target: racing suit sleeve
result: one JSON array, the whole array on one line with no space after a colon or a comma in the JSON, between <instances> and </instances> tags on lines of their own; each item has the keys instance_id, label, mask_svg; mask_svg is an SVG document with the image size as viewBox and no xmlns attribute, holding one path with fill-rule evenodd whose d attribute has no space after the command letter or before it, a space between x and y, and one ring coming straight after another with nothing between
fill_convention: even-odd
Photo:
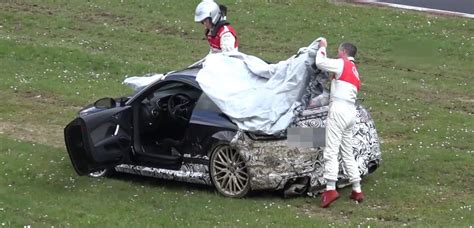
<instances>
[{"instance_id":1,"label":"racing suit sleeve","mask_svg":"<svg viewBox=\"0 0 474 228\"><path fill-rule=\"evenodd\" d=\"M336 74L336 78L339 78L342 73L344 65L344 61L341 59L335 59L327 58L326 48L325 47L321 47L317 52L315 60L316 65L320 70L337 73Z\"/></svg>"},{"instance_id":2,"label":"racing suit sleeve","mask_svg":"<svg viewBox=\"0 0 474 228\"><path fill-rule=\"evenodd\" d=\"M220 42L220 46L223 53L224 52L238 51L238 48L235 47L236 38L234 36L231 32L226 32L222 34Z\"/></svg>"}]
</instances>

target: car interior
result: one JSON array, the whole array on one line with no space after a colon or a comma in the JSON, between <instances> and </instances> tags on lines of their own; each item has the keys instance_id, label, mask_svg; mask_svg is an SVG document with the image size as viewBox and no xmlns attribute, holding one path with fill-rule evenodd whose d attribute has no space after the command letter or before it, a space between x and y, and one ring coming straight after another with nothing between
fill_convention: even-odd
<instances>
[{"instance_id":1,"label":"car interior","mask_svg":"<svg viewBox=\"0 0 474 228\"><path fill-rule=\"evenodd\" d=\"M202 92L196 88L180 82L171 82L159 88L145 98L141 103L139 114L140 122L139 130L142 148L144 153L158 154L176 156L180 156L180 148L195 104Z\"/></svg>"}]
</instances>

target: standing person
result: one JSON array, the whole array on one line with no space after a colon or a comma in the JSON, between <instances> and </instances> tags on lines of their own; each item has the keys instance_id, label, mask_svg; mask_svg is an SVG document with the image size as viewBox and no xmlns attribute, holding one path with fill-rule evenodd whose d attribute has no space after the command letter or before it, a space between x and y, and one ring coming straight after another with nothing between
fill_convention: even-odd
<instances>
[{"instance_id":1,"label":"standing person","mask_svg":"<svg viewBox=\"0 0 474 228\"><path fill-rule=\"evenodd\" d=\"M354 157L352 141L352 130L356 122L356 107L355 105L357 94L360 88L360 82L359 75L354 60L357 50L356 46L350 43L341 43L338 49L338 59L327 58L326 53L327 41L323 37L320 41L320 48L317 52L315 61L318 68L322 70L335 73L331 83L330 98L330 106L328 116L326 123L326 146L324 150L324 177L327 182L326 189L322 196L321 207L326 208L334 201L339 198L339 194L336 190L336 185L339 169L338 155L340 153L352 185L352 191L350 199L360 202L365 198L361 190L359 169Z\"/></svg>"},{"instance_id":2,"label":"standing person","mask_svg":"<svg viewBox=\"0 0 474 228\"><path fill-rule=\"evenodd\" d=\"M210 53L229 52L234 51L238 51L238 43L237 36L235 31L232 27L226 20L226 7L222 5L220 6L215 2L211 0L203 0L196 8L194 21L202 23L205 29L205 35L209 43L210 47Z\"/></svg>"}]
</instances>

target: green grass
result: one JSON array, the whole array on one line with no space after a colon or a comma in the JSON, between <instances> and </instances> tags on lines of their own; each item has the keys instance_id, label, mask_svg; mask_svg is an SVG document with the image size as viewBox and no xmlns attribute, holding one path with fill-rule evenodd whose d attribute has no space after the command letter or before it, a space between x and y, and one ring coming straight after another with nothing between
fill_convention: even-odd
<instances>
[{"instance_id":1,"label":"green grass","mask_svg":"<svg viewBox=\"0 0 474 228\"><path fill-rule=\"evenodd\" d=\"M343 41L353 41L359 48L358 60L363 83L360 97L365 98L364 104L370 108L382 141L383 163L379 170L364 180L363 185L368 200L358 206L347 199L350 189L341 190L343 197L327 210L319 209L319 198L302 197L283 200L278 193L258 192L247 198L238 200L221 197L209 187L128 175L104 179L81 178L75 174L63 145L62 130L80 107L104 96L118 96L132 91L120 84L125 76L178 69L188 65L207 54L208 48L203 38L201 25L192 22L196 1L147 0L137 1L76 1L55 0L29 1L1 1L0 6L0 159L0 225L16 227L25 225L40 226L218 226L358 226L451 226L468 227L474 225L472 208L474 201L473 167L474 139L474 75L474 21L470 19L436 16L390 9L329 3L325 1L295 0L221 1L229 6L229 18L239 35L241 51L272 61L284 60L319 36L328 37L330 54L334 55L337 44Z\"/></svg>"}]
</instances>

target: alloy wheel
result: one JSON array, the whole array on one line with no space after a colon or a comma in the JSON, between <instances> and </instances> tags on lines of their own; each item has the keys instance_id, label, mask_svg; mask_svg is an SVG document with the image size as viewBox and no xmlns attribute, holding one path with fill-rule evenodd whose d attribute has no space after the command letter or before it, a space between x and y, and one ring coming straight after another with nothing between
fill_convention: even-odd
<instances>
[{"instance_id":1,"label":"alloy wheel","mask_svg":"<svg viewBox=\"0 0 474 228\"><path fill-rule=\"evenodd\" d=\"M233 197L237 198L242 197L246 195L250 189L250 181L246 166L244 161L241 156L236 149L231 147L228 145L224 145L217 147L211 157L210 171L212 180L217 190L222 194L229 197Z\"/></svg>"}]
</instances>

